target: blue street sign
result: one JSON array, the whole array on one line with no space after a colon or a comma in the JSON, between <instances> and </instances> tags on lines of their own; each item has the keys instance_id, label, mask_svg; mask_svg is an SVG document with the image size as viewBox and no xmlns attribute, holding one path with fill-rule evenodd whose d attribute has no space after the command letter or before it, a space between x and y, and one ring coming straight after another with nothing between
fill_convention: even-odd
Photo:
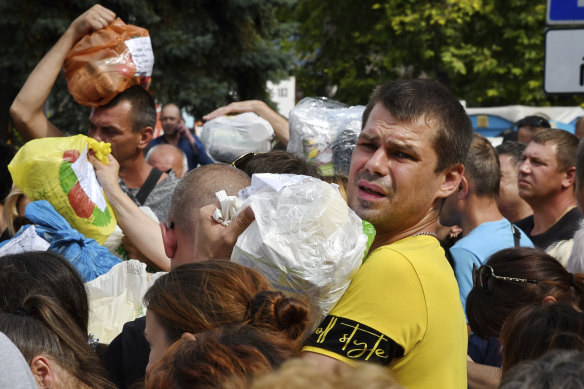
<instances>
[{"instance_id":1,"label":"blue street sign","mask_svg":"<svg viewBox=\"0 0 584 389\"><path fill-rule=\"evenodd\" d=\"M584 25L584 0L547 0L547 10L546 21L548 25L563 24Z\"/></svg>"}]
</instances>

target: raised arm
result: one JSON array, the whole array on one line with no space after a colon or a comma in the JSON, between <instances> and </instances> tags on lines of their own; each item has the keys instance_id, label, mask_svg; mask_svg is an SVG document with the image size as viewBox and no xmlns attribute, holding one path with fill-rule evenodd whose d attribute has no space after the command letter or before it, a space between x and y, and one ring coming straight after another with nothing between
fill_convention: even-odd
<instances>
[{"instance_id":1,"label":"raised arm","mask_svg":"<svg viewBox=\"0 0 584 389\"><path fill-rule=\"evenodd\" d=\"M115 212L118 224L127 238L131 241L136 248L157 267L165 271L170 271L170 259L165 255L164 247L159 225L151 219L143 212L136 205L121 189L118 182L118 176L119 164L110 153L108 166L103 164L93 156L89 156L90 161L96 169L96 175L100 184L104 190L107 198Z\"/></svg>"},{"instance_id":2,"label":"raised arm","mask_svg":"<svg viewBox=\"0 0 584 389\"><path fill-rule=\"evenodd\" d=\"M267 104L259 100L246 100L248 101L235 102L223 107L221 107L208 114L203 117L204 120L210 120L220 116L248 112L253 112L269 122L273 128L276 136L284 145L287 145L289 140L289 125L287 120L269 107Z\"/></svg>"},{"instance_id":3,"label":"raised arm","mask_svg":"<svg viewBox=\"0 0 584 389\"><path fill-rule=\"evenodd\" d=\"M115 13L99 5L95 5L74 20L58 41L37 65L16 97L10 108L10 114L16 126L26 140L54 136L63 136L62 132L49 122L43 111L43 107L58 76L68 53L72 48L86 33L106 27L115 19Z\"/></svg>"}]
</instances>

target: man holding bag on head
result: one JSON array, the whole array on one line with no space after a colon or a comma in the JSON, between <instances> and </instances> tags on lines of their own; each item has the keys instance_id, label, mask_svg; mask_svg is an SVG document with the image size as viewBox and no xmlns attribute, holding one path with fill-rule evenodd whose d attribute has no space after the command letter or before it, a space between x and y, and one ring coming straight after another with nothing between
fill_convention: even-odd
<instances>
[{"instance_id":1,"label":"man holding bag on head","mask_svg":"<svg viewBox=\"0 0 584 389\"><path fill-rule=\"evenodd\" d=\"M107 104L93 108L89 118L89 136L97 140L111 143L112 154L120 164L119 178L122 189L139 205L149 206L160 220L166 220L171 196L178 179L173 173L168 175L152 168L145 160L143 152L152 138L156 119L154 102L150 94L140 86L133 86L118 94ZM115 20L115 13L99 5L95 5L76 19L71 24L59 40L34 69L12 104L10 112L15 124L26 140L38 138L63 136L64 134L51 123L43 112L43 107L69 52L87 34L105 28Z\"/></svg>"}]
</instances>

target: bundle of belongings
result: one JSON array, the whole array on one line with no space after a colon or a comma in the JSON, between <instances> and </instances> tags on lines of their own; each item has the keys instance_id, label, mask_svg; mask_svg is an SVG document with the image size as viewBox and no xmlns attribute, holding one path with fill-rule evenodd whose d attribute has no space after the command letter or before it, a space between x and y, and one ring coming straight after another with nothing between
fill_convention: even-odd
<instances>
[{"instance_id":1,"label":"bundle of belongings","mask_svg":"<svg viewBox=\"0 0 584 389\"><path fill-rule=\"evenodd\" d=\"M135 85L140 85L147 89L150 85L154 59L150 38L147 30L133 25L127 25L119 18L104 28L93 32L87 35L76 44L67 55L64 65L65 76L69 91L77 103L87 106L99 106L107 104L119 93Z\"/></svg>"},{"instance_id":2,"label":"bundle of belongings","mask_svg":"<svg viewBox=\"0 0 584 389\"><path fill-rule=\"evenodd\" d=\"M90 149L103 164L108 162L107 156L111 149L109 144L92 139L82 135L72 137L35 139L27 143L21 148L8 166L15 186L21 189L32 202L26 207L25 216L34 223L34 229L24 233L31 226L24 226L15 237L2 245L13 251L19 247L24 248L31 237L35 235L49 243L48 249L64 255L77 269L85 281L91 280L106 272L120 260L111 254L102 245L114 230L117 224L115 214L97 180L94 169L86 156ZM39 250L43 245L35 246ZM34 238L38 244L38 238Z\"/></svg>"},{"instance_id":3,"label":"bundle of belongings","mask_svg":"<svg viewBox=\"0 0 584 389\"><path fill-rule=\"evenodd\" d=\"M274 132L272 127L269 122L254 113L249 112L233 116L221 116L205 123L201 135L201 140L210 156L216 161L230 163L242 155L251 152L266 152L271 150L274 137Z\"/></svg>"},{"instance_id":4,"label":"bundle of belongings","mask_svg":"<svg viewBox=\"0 0 584 389\"><path fill-rule=\"evenodd\" d=\"M231 260L259 271L267 277L273 287L288 294L308 301L314 314L313 320L317 323L331 310L349 285L353 276L361 264L373 240L375 232L372 226L358 217L347 205L334 184L329 184L316 178L299 175L273 174L253 174L251 186L241 191L238 197L218 194L222 209L216 211L214 217L220 222L226 223L249 205L255 214L255 220L239 237L232 253Z\"/></svg>"},{"instance_id":5,"label":"bundle of belongings","mask_svg":"<svg viewBox=\"0 0 584 389\"><path fill-rule=\"evenodd\" d=\"M303 98L290 113L290 138L287 148L288 152L305 157L310 161L314 162L322 175L348 174L352 152L354 148L361 129L361 125L364 106L348 106L342 103L325 98Z\"/></svg>"}]
</instances>

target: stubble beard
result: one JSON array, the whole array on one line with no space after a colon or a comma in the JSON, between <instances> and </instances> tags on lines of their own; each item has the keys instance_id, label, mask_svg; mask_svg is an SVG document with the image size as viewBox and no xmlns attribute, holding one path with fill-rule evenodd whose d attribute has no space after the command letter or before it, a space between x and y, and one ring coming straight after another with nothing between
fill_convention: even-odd
<instances>
[{"instance_id":1,"label":"stubble beard","mask_svg":"<svg viewBox=\"0 0 584 389\"><path fill-rule=\"evenodd\" d=\"M395 197L395 193L391 191L389 196L386 196L386 200L385 204L377 204L371 201L363 200L358 197L358 187L357 183L359 179L366 179L372 182L376 180L367 175L356 176L355 185L349 187L348 196L350 208L363 220L367 221L373 225L379 233L380 232L386 230L395 223L395 216L391 209L391 204ZM387 186L382 185L386 190Z\"/></svg>"}]
</instances>

